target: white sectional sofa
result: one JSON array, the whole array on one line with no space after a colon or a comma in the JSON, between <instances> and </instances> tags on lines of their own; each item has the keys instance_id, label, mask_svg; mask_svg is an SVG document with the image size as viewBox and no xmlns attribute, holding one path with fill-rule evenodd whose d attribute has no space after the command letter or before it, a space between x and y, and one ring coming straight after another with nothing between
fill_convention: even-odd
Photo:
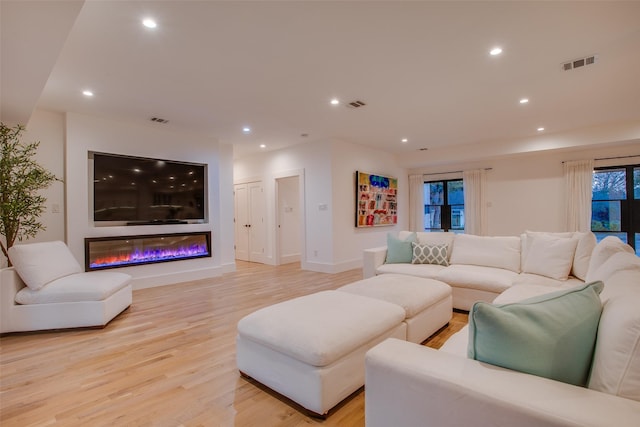
<instances>
[{"instance_id":1,"label":"white sectional sofa","mask_svg":"<svg viewBox=\"0 0 640 427\"><path fill-rule=\"evenodd\" d=\"M567 288L583 283L586 277L591 254L596 244L594 233L564 233L526 232L519 236L481 236L436 232L430 233L401 231L397 237L401 241L413 238L418 246L431 248L446 245L446 263L416 263L414 259L405 259L400 262L390 262L387 246L364 250L363 267L364 278L387 273L402 274L434 279L447 283L452 287L453 307L468 311L476 300L490 302L507 289L515 285L524 284ZM396 256L390 261L398 261Z\"/></svg>"},{"instance_id":2,"label":"white sectional sofa","mask_svg":"<svg viewBox=\"0 0 640 427\"><path fill-rule=\"evenodd\" d=\"M498 296L493 304L485 304L493 310L511 309L534 304L539 300L552 300L554 295L573 293L578 289L597 287L591 282L602 281L605 288L595 298L602 313L596 319L597 332L593 335L594 344L587 360L587 380L582 386L499 366L473 359L470 347L477 345L478 336L469 325L455 334L438 350L403 341L389 339L370 350L366 355L365 406L367 427L398 425L405 427L432 425L441 427L466 425L483 426L617 426L640 426L640 260L628 245L613 237L608 237L596 245L591 254L584 285L569 287L563 282L554 287L548 283L514 284ZM576 335L571 328L557 338L558 342L570 340ZM485 303L479 303L470 314L470 325L478 307ZM570 363L576 353L558 355L553 352L554 356L568 356ZM574 306L570 304L564 312L572 310ZM523 359L537 357L526 354ZM564 292L552 292L564 288Z\"/></svg>"}]
</instances>

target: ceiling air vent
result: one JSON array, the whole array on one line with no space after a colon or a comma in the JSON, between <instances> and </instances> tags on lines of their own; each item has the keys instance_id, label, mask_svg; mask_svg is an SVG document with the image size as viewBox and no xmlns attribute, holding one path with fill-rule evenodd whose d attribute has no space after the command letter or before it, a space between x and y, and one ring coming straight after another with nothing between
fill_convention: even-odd
<instances>
[{"instance_id":1,"label":"ceiling air vent","mask_svg":"<svg viewBox=\"0 0 640 427\"><path fill-rule=\"evenodd\" d=\"M585 66L594 64L597 60L597 55L594 55L586 57L577 59L563 63L562 66L563 71L568 71L573 69L580 68Z\"/></svg>"},{"instance_id":2,"label":"ceiling air vent","mask_svg":"<svg viewBox=\"0 0 640 427\"><path fill-rule=\"evenodd\" d=\"M168 123L168 120L156 117L152 117L150 120L153 122L161 123L164 124Z\"/></svg>"},{"instance_id":3,"label":"ceiling air vent","mask_svg":"<svg viewBox=\"0 0 640 427\"><path fill-rule=\"evenodd\" d=\"M346 104L347 107L352 108L358 108L362 107L366 105L364 102L357 100L355 101L353 101Z\"/></svg>"},{"instance_id":4,"label":"ceiling air vent","mask_svg":"<svg viewBox=\"0 0 640 427\"><path fill-rule=\"evenodd\" d=\"M421 147L423 148L418 148L418 151L426 151L429 149L425 147Z\"/></svg>"}]
</instances>

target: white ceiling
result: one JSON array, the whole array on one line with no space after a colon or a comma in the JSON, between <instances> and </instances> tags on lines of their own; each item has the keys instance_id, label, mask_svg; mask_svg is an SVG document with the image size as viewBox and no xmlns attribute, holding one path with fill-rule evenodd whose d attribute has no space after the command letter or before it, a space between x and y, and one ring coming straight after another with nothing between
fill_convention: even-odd
<instances>
[{"instance_id":1,"label":"white ceiling","mask_svg":"<svg viewBox=\"0 0 640 427\"><path fill-rule=\"evenodd\" d=\"M536 135L539 125L550 133L640 119L640 2L513 2L289 1L99 1L21 2L2 0L2 91L3 118L24 117L25 105L16 94L37 95L30 108L77 112L109 117L211 136L233 145L236 157L260 151L259 144L266 144L267 151L309 141L337 139L406 154L416 149L510 140ZM562 62L594 54L598 55L597 64L567 72L561 70ZM358 109L329 105L332 96L344 101L360 100L368 104ZM24 16L15 19L17 11L22 11L30 4L29 13L40 16L36 24ZM140 25L143 17L154 17L159 26L152 31ZM21 69L9 58L31 58L32 66ZM18 35L26 31L42 43L26 43ZM501 45L504 54L492 58L487 51ZM152 116L168 119L165 125L148 122ZM69 22L47 10L56 5ZM26 72L41 61L38 76ZM80 93L89 88L96 94L90 100ZM251 134L242 134L245 124L252 128ZM526 106L517 102L524 97L531 99Z\"/></svg>"}]
</instances>

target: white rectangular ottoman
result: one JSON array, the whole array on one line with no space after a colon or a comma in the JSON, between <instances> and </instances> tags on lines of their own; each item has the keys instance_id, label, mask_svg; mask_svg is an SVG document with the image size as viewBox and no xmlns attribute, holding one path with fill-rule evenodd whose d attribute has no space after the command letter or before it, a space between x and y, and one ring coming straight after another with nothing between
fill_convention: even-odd
<instances>
[{"instance_id":1,"label":"white rectangular ottoman","mask_svg":"<svg viewBox=\"0 0 640 427\"><path fill-rule=\"evenodd\" d=\"M401 306L405 312L405 322L407 326L407 336L405 340L416 343L421 343L449 322L452 317L452 288L447 284L437 280L398 274L383 274L352 283L336 290L383 300Z\"/></svg>"},{"instance_id":2,"label":"white rectangular ottoman","mask_svg":"<svg viewBox=\"0 0 640 427\"><path fill-rule=\"evenodd\" d=\"M265 307L244 317L238 324L237 347L237 366L241 373L254 379L292 400L313 413L322 416L337 404L364 385L364 357L368 350L389 337L404 339L406 335L405 310L393 303L345 292L324 291Z\"/></svg>"}]
</instances>

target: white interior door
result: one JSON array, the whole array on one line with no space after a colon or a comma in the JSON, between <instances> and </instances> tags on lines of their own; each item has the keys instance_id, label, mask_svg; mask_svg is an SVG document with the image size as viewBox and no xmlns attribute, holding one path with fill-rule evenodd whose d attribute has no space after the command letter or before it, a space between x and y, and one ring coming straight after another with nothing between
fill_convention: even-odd
<instances>
[{"instance_id":1,"label":"white interior door","mask_svg":"<svg viewBox=\"0 0 640 427\"><path fill-rule=\"evenodd\" d=\"M263 262L265 249L264 199L263 187L261 182L248 183L249 207L249 261L256 262Z\"/></svg>"},{"instance_id":2,"label":"white interior door","mask_svg":"<svg viewBox=\"0 0 640 427\"><path fill-rule=\"evenodd\" d=\"M234 186L234 201L235 215L234 219L235 231L235 258L244 261L249 261L249 229L247 225L249 224L249 218L248 220L249 210L248 203L249 201L247 184L239 184Z\"/></svg>"},{"instance_id":3,"label":"white interior door","mask_svg":"<svg viewBox=\"0 0 640 427\"><path fill-rule=\"evenodd\" d=\"M255 262L264 262L265 233L264 218L264 198L262 182L252 182L245 184L234 184L235 229L235 257L239 260Z\"/></svg>"},{"instance_id":4,"label":"white interior door","mask_svg":"<svg viewBox=\"0 0 640 427\"><path fill-rule=\"evenodd\" d=\"M279 264L285 264L300 261L300 224L299 179L298 175L277 179L278 217L277 229L279 242L278 246L279 256Z\"/></svg>"}]
</instances>

